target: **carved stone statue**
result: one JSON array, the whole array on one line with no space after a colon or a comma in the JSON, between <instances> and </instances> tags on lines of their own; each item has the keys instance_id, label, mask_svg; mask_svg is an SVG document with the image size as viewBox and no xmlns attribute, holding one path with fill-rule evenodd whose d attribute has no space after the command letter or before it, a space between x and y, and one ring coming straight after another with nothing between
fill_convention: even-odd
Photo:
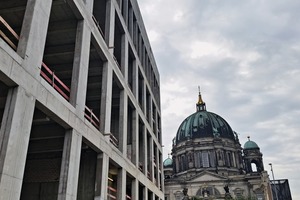
<instances>
[{"instance_id":1,"label":"carved stone statue","mask_svg":"<svg viewBox=\"0 0 300 200\"><path fill-rule=\"evenodd\" d=\"M229 193L229 189L228 185L225 185L224 189L225 191L225 193Z\"/></svg>"},{"instance_id":2,"label":"carved stone statue","mask_svg":"<svg viewBox=\"0 0 300 200\"><path fill-rule=\"evenodd\" d=\"M186 188L183 189L183 194L184 196L182 200L189 200L188 193L187 195L188 189Z\"/></svg>"}]
</instances>

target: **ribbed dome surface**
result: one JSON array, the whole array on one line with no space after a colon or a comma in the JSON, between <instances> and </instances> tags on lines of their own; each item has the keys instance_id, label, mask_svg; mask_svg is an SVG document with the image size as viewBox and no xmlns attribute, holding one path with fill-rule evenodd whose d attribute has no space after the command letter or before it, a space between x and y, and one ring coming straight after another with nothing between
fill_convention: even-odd
<instances>
[{"instance_id":1,"label":"ribbed dome surface","mask_svg":"<svg viewBox=\"0 0 300 200\"><path fill-rule=\"evenodd\" d=\"M177 132L176 139L176 143L190 139L208 137L217 137L233 139L234 141L234 134L231 128L227 122L221 117L215 113L209 112L204 109L205 110L199 110L185 119L180 126Z\"/></svg>"}]
</instances>

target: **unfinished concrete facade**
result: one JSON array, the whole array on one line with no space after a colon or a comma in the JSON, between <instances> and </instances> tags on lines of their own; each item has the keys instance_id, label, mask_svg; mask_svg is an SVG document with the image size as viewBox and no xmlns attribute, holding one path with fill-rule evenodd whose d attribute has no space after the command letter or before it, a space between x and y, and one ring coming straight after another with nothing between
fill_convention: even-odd
<instances>
[{"instance_id":1,"label":"unfinished concrete facade","mask_svg":"<svg viewBox=\"0 0 300 200\"><path fill-rule=\"evenodd\" d=\"M164 198L163 189L160 95L159 75L136 0L5 0L0 3L0 171L0 200L77 199L88 200L95 199L135 199L159 200Z\"/></svg>"}]
</instances>

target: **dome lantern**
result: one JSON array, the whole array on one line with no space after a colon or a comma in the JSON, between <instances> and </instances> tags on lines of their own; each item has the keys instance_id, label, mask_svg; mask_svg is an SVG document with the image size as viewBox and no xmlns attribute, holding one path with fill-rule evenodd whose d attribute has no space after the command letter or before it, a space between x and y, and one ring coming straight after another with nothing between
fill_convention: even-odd
<instances>
[{"instance_id":1,"label":"dome lantern","mask_svg":"<svg viewBox=\"0 0 300 200\"><path fill-rule=\"evenodd\" d=\"M197 111L206 111L206 107L205 103L202 99L202 98L200 90L200 86L198 86L199 91L198 100L197 104L196 105Z\"/></svg>"}]
</instances>

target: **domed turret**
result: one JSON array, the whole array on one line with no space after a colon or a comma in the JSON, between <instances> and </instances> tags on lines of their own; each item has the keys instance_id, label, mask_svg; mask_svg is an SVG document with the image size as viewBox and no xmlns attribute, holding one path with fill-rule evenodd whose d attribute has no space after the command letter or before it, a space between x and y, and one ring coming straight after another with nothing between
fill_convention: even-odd
<instances>
[{"instance_id":1,"label":"domed turret","mask_svg":"<svg viewBox=\"0 0 300 200\"><path fill-rule=\"evenodd\" d=\"M168 167L172 167L173 163L173 160L172 159L168 157L165 161L164 159L163 165L165 168Z\"/></svg>"},{"instance_id":2,"label":"domed turret","mask_svg":"<svg viewBox=\"0 0 300 200\"><path fill-rule=\"evenodd\" d=\"M249 140L244 144L244 149L259 149L258 145L253 141Z\"/></svg>"},{"instance_id":3,"label":"domed turret","mask_svg":"<svg viewBox=\"0 0 300 200\"><path fill-rule=\"evenodd\" d=\"M263 171L264 171L263 161L262 156L262 154L259 147L255 142L250 140L250 136L248 136L248 141L244 144L244 148L243 150L244 156L245 168L247 173L254 173L258 172L259 173ZM256 167L256 171L252 169L252 165L253 163Z\"/></svg>"}]
</instances>

